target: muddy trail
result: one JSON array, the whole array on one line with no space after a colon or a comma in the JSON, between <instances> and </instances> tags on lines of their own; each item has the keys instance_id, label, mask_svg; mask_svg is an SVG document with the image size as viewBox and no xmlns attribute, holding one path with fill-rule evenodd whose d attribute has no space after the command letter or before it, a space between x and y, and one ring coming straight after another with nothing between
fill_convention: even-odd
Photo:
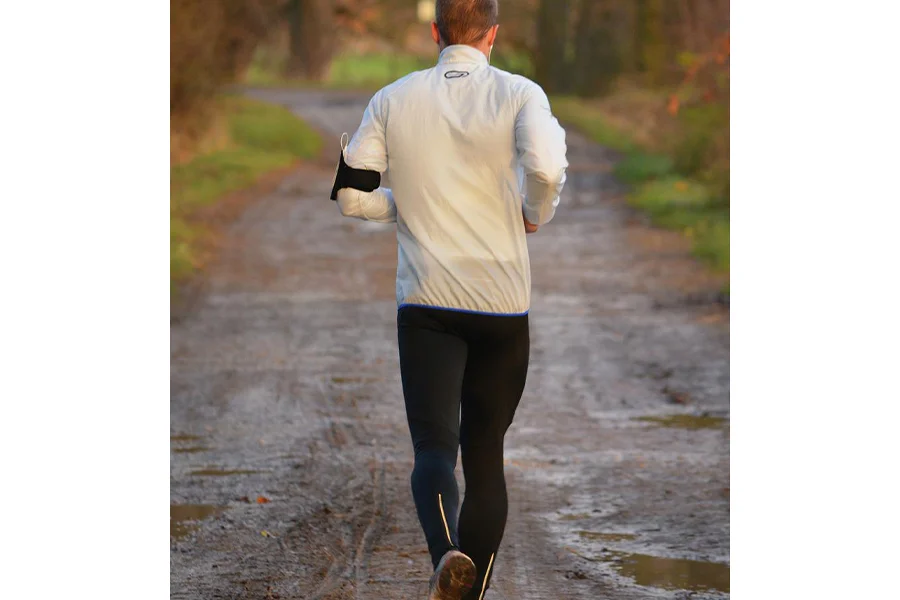
<instances>
[{"instance_id":1,"label":"muddy trail","mask_svg":"<svg viewBox=\"0 0 900 600\"><path fill-rule=\"evenodd\" d=\"M396 345L394 283L397 247L392 227L344 219L328 197L333 171L325 164L303 167L249 207L227 231L219 260L207 270L203 292L171 328L171 597L181 599L246 598L419 600L425 597L430 565L409 492L412 451L404 416ZM693 260L680 236L652 229L622 202L622 190L609 173L613 155L569 130L569 180L554 222L529 238L533 272L532 353L527 388L506 443L510 517L487 600L726 598L729 585L729 314L718 301L719 284ZM356 130L367 98L359 95L301 91L256 91L254 96L285 105L331 136L327 141L336 158L339 134Z\"/></svg>"}]
</instances>

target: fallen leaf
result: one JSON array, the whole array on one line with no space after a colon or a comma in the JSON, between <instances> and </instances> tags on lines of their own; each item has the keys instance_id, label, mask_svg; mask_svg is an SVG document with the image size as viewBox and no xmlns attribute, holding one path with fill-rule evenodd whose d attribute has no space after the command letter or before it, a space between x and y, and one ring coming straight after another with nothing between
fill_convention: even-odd
<instances>
[{"instance_id":1,"label":"fallen leaf","mask_svg":"<svg viewBox=\"0 0 900 600\"><path fill-rule=\"evenodd\" d=\"M248 496L243 496L239 498L238 497L238 501L248 503L250 503L250 500Z\"/></svg>"},{"instance_id":2,"label":"fallen leaf","mask_svg":"<svg viewBox=\"0 0 900 600\"><path fill-rule=\"evenodd\" d=\"M690 403L690 396L686 393L677 391L667 386L662 389L663 392L671 403L676 404L686 405Z\"/></svg>"},{"instance_id":3,"label":"fallen leaf","mask_svg":"<svg viewBox=\"0 0 900 600\"><path fill-rule=\"evenodd\" d=\"M668 102L667 109L670 115L674 116L677 115L679 108L679 100L677 96L674 95L670 97Z\"/></svg>"},{"instance_id":4,"label":"fallen leaf","mask_svg":"<svg viewBox=\"0 0 900 600\"><path fill-rule=\"evenodd\" d=\"M258 496L258 497L256 501L258 504L263 504L268 503L271 501L269 499L263 496Z\"/></svg>"},{"instance_id":5,"label":"fallen leaf","mask_svg":"<svg viewBox=\"0 0 900 600\"><path fill-rule=\"evenodd\" d=\"M687 190L689 186L687 182L683 181L679 181L675 183L675 189L679 191L685 191Z\"/></svg>"}]
</instances>

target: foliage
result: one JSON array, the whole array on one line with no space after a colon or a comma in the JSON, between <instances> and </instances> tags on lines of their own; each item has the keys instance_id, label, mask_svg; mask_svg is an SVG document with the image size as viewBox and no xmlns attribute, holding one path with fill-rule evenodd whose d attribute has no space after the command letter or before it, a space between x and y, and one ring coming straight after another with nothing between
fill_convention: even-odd
<instances>
[{"instance_id":1,"label":"foliage","mask_svg":"<svg viewBox=\"0 0 900 600\"><path fill-rule=\"evenodd\" d=\"M577 98L562 96L553 96L551 102L553 113L562 121L570 124L581 130L597 143L618 151L626 153L635 151L637 146L631 136L623 129L612 126L598 106Z\"/></svg>"},{"instance_id":2,"label":"foliage","mask_svg":"<svg viewBox=\"0 0 900 600\"><path fill-rule=\"evenodd\" d=\"M664 177L673 173L675 168L675 162L669 155L646 153L639 151L634 151L627 154L617 165L615 169L616 176L624 182L633 184Z\"/></svg>"},{"instance_id":3,"label":"foliage","mask_svg":"<svg viewBox=\"0 0 900 600\"><path fill-rule=\"evenodd\" d=\"M595 141L622 153L615 175L634 187L629 200L663 226L681 229L694 240L695 252L727 270L728 250L730 75L729 0L505 0L501 5L501 33L491 61L498 68L536 78L553 97L553 110L560 119L585 131ZM412 71L432 66L436 52L425 25L418 21L413 0L172 0L171 105L174 156L178 137L220 139L186 165L173 167L173 206L204 205L230 190L250 184L264 171L315 151L315 139L266 109L231 103L225 127L218 119L215 99L223 85L241 77L252 85L323 85L328 87L376 89ZM190 262L191 226L179 223L183 213L173 210L173 253Z\"/></svg>"},{"instance_id":4,"label":"foliage","mask_svg":"<svg viewBox=\"0 0 900 600\"><path fill-rule=\"evenodd\" d=\"M675 158L679 171L701 178L716 190L719 195L727 199L729 195L730 165L730 40L727 32L717 38L710 48L702 53L682 53L678 59L684 71L684 78L676 92L669 98L667 110L677 121L676 133L671 139L670 150Z\"/></svg>"},{"instance_id":5,"label":"foliage","mask_svg":"<svg viewBox=\"0 0 900 600\"><path fill-rule=\"evenodd\" d=\"M237 145L264 152L271 155L281 152L300 158L311 158L317 155L321 146L321 140L305 123L297 118L287 109L242 98L232 98L228 101L235 107L231 120L231 137Z\"/></svg>"},{"instance_id":6,"label":"foliage","mask_svg":"<svg viewBox=\"0 0 900 600\"><path fill-rule=\"evenodd\" d=\"M273 56L271 47L264 47L259 48L244 78L245 83L252 86L323 87L335 89L365 89L376 90L412 72L429 68L435 65L436 55L423 57L407 53L372 52L367 53L345 52L336 56L331 62L329 72L321 83L286 78L283 74L282 62ZM527 76L533 73L533 67L528 54L511 51L505 52L495 51L491 58L491 63L498 68Z\"/></svg>"},{"instance_id":7,"label":"foliage","mask_svg":"<svg viewBox=\"0 0 900 600\"><path fill-rule=\"evenodd\" d=\"M659 179L651 180L637 185L628 198L629 203L648 214L655 225L680 231L692 241L694 254L719 271L728 273L730 257L730 239L729 212L709 187L699 182L670 175Z\"/></svg>"},{"instance_id":8,"label":"foliage","mask_svg":"<svg viewBox=\"0 0 900 600\"><path fill-rule=\"evenodd\" d=\"M608 115L605 102L592 102L570 97L553 97L552 103L553 112L565 123L582 131L596 142L616 150L623 154L613 173L622 180L633 187L627 198L629 203L649 216L654 224L681 232L692 241L694 254L717 270L727 273L729 269L730 243L729 211L727 199L716 186L697 178L692 178L678 168L680 158L666 150L667 137L663 136L653 144L638 144L630 134L633 129L625 125L614 126ZM618 104L612 96L607 103ZM660 104L663 111L665 102L661 99Z\"/></svg>"},{"instance_id":9,"label":"foliage","mask_svg":"<svg viewBox=\"0 0 900 600\"><path fill-rule=\"evenodd\" d=\"M173 282L181 281L197 267L200 259L195 249L205 234L204 224L197 218L198 211L215 203L225 195L252 185L264 174L289 165L298 159L315 157L322 146L318 135L286 109L242 98L226 97L216 101L216 110L223 114L228 126L229 142L226 147L197 156L185 164L173 166L170 171L171 190L170 213L170 275Z\"/></svg>"},{"instance_id":10,"label":"foliage","mask_svg":"<svg viewBox=\"0 0 900 600\"><path fill-rule=\"evenodd\" d=\"M362 55L344 54L333 61L327 83L335 87L346 87L379 88L412 72L433 66L434 61L409 55L379 53Z\"/></svg>"},{"instance_id":11,"label":"foliage","mask_svg":"<svg viewBox=\"0 0 900 600\"><path fill-rule=\"evenodd\" d=\"M171 0L170 51L170 114L182 117L205 108L222 85L229 82L248 65L256 44L262 39L276 14L281 0Z\"/></svg>"}]
</instances>

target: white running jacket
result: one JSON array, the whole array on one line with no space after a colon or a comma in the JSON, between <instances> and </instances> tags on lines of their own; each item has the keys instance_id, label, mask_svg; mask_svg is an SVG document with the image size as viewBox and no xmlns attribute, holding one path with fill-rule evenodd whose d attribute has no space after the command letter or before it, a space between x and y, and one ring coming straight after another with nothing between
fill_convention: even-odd
<instances>
[{"instance_id":1,"label":"white running jacket","mask_svg":"<svg viewBox=\"0 0 900 600\"><path fill-rule=\"evenodd\" d=\"M383 223L396 222L398 242L397 305L415 305L501 315L520 315L529 311L531 284L530 265L522 214L533 224L544 225L553 218L567 174L565 133L551 113L548 97L536 83L490 66L484 54L468 45L453 45L442 51L437 66L411 74L378 91L369 103L360 126L343 153L349 167L387 172L392 186L366 193L346 187L338 192L338 204L343 215Z\"/></svg>"}]
</instances>

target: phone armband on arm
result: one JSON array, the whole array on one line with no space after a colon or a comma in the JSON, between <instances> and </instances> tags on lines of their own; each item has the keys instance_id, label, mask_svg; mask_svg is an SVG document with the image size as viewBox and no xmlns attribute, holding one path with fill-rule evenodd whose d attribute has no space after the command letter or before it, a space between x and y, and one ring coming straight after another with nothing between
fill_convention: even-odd
<instances>
[{"instance_id":1,"label":"phone armband on arm","mask_svg":"<svg viewBox=\"0 0 900 600\"><path fill-rule=\"evenodd\" d=\"M342 148L332 190L330 199L336 202L338 191L343 188L351 188L366 192L371 192L379 188L381 183L381 172L362 169L356 169L348 166L344 159L344 153Z\"/></svg>"}]
</instances>

